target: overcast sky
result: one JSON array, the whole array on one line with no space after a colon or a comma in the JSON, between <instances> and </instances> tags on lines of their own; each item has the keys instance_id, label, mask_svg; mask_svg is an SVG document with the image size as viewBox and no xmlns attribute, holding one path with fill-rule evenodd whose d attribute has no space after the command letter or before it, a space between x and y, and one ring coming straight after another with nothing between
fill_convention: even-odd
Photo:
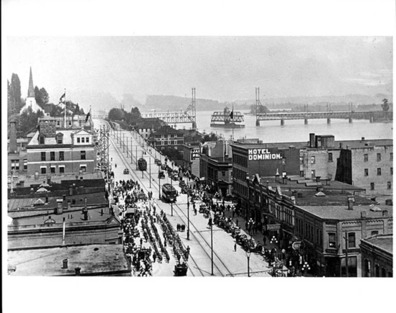
<instances>
[{"instance_id":1,"label":"overcast sky","mask_svg":"<svg viewBox=\"0 0 396 313\"><path fill-rule=\"evenodd\" d=\"M261 87L261 97L315 96L330 95L392 93L392 37L158 37L148 36L146 37L8 37L7 42L7 76L9 80L12 73L17 73L21 79L22 95L27 95L29 67L32 66L34 84L47 89L52 101L56 101L66 87L70 97L82 90L112 93L120 101L124 93L134 94L138 100L144 100L146 95L155 94L190 96L192 86L197 89L197 98L213 99L222 101L255 98L255 87Z\"/></svg>"}]
</instances>

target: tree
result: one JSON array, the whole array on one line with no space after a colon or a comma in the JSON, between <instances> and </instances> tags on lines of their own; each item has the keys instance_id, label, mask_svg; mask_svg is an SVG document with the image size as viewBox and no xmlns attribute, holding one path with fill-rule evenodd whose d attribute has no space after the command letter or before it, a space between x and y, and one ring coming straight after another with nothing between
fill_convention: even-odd
<instances>
[{"instance_id":1,"label":"tree","mask_svg":"<svg viewBox=\"0 0 396 313\"><path fill-rule=\"evenodd\" d=\"M33 112L31 107L30 106L18 117L17 130L18 136L26 136L31 130L36 128L38 123L38 118L42 117L44 116L43 111L39 110L37 112Z\"/></svg>"},{"instance_id":2,"label":"tree","mask_svg":"<svg viewBox=\"0 0 396 313\"><path fill-rule=\"evenodd\" d=\"M109 111L108 118L110 121L121 120L123 119L125 115L125 111L121 110L123 109L115 108L113 108Z\"/></svg>"},{"instance_id":3,"label":"tree","mask_svg":"<svg viewBox=\"0 0 396 313\"><path fill-rule=\"evenodd\" d=\"M22 107L21 91L21 87L19 78L17 74L13 73L11 77L11 83L9 84L8 93L8 98L9 102L8 105L10 109L11 112L15 113L19 112Z\"/></svg>"},{"instance_id":4,"label":"tree","mask_svg":"<svg viewBox=\"0 0 396 313\"><path fill-rule=\"evenodd\" d=\"M141 114L139 108L137 107L133 108L131 110L131 117L132 121L135 121L141 118Z\"/></svg>"},{"instance_id":5,"label":"tree","mask_svg":"<svg viewBox=\"0 0 396 313\"><path fill-rule=\"evenodd\" d=\"M37 104L41 106L48 104L49 100L49 96L47 91L43 88L40 89L36 86L34 90L35 92L35 99Z\"/></svg>"},{"instance_id":6,"label":"tree","mask_svg":"<svg viewBox=\"0 0 396 313\"><path fill-rule=\"evenodd\" d=\"M385 99L382 100L383 104L381 105L384 112L388 112L390 108L388 101L389 100L385 98Z\"/></svg>"}]
</instances>

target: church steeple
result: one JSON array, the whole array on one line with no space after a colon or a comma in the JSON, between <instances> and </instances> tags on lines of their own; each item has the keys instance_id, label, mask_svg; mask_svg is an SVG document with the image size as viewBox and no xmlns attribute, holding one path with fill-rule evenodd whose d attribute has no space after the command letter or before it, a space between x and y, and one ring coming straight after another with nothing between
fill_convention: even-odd
<instances>
[{"instance_id":1,"label":"church steeple","mask_svg":"<svg viewBox=\"0 0 396 313\"><path fill-rule=\"evenodd\" d=\"M32 97L35 98L35 94L34 89L32 75L32 70L30 66L29 86L28 93L28 98Z\"/></svg>"}]
</instances>

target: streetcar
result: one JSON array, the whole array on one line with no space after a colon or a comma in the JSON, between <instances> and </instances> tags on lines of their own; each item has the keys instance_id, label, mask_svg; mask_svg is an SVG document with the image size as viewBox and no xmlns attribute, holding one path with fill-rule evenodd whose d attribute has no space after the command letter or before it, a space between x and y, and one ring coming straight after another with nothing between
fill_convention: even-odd
<instances>
[{"instance_id":1,"label":"streetcar","mask_svg":"<svg viewBox=\"0 0 396 313\"><path fill-rule=\"evenodd\" d=\"M177 199L178 193L177 191L171 184L167 183L162 186L162 199L167 202L176 202L176 197Z\"/></svg>"}]
</instances>

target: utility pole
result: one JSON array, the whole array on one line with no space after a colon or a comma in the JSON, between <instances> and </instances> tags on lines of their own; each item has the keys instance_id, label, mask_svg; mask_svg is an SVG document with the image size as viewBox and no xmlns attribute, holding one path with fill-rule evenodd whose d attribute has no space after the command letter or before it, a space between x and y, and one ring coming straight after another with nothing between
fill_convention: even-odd
<instances>
[{"instance_id":1,"label":"utility pole","mask_svg":"<svg viewBox=\"0 0 396 313\"><path fill-rule=\"evenodd\" d=\"M347 277L349 276L348 267L348 240L347 231L345 231L345 247L346 251L345 255L346 259L345 257L346 274L346 278Z\"/></svg>"},{"instance_id":2,"label":"utility pole","mask_svg":"<svg viewBox=\"0 0 396 313\"><path fill-rule=\"evenodd\" d=\"M190 236L189 238L190 233L189 224L190 224L189 213L189 203L188 192L187 194L187 215L188 219L187 232L187 240L190 240Z\"/></svg>"}]
</instances>

